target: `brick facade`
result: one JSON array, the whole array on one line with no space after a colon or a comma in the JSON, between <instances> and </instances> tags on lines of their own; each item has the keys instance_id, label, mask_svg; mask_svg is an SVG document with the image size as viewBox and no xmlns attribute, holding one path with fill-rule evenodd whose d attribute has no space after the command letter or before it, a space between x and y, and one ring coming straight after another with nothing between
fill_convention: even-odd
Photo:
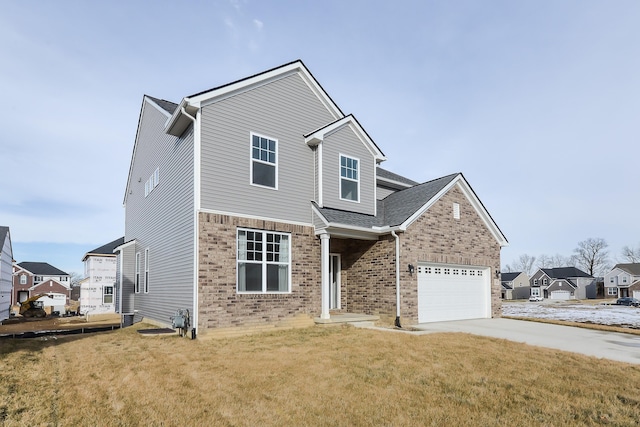
<instances>
[{"instance_id":1,"label":"brick facade","mask_svg":"<svg viewBox=\"0 0 640 427\"><path fill-rule=\"evenodd\" d=\"M199 314L198 328L202 332L215 328L242 327L253 327L281 322L304 316L310 319L319 315L321 306L320 247L319 239L315 236L313 227L207 213L199 213L199 270L198 274ZM291 233L291 292L286 294L239 294L236 289L236 271L237 231L239 227L252 229Z\"/></svg>"},{"instance_id":2,"label":"brick facade","mask_svg":"<svg viewBox=\"0 0 640 427\"><path fill-rule=\"evenodd\" d=\"M418 322L417 293L417 274L409 275L406 266L410 263L415 266L420 262L433 262L462 265L491 267L491 303L492 317L501 317L501 284L499 278L495 278L495 273L500 269L500 246L459 187L455 186L443 196L409 227L405 233L400 234L401 254L401 288L402 318L410 323ZM453 219L453 203L458 203L460 208L460 219Z\"/></svg>"}]
</instances>

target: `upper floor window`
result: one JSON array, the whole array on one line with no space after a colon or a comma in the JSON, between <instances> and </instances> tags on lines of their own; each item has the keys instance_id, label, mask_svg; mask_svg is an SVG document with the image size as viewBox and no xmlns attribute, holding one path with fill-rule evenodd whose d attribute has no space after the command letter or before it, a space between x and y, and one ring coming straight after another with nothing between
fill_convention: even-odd
<instances>
[{"instance_id":1,"label":"upper floor window","mask_svg":"<svg viewBox=\"0 0 640 427\"><path fill-rule=\"evenodd\" d=\"M20 277L20 284L22 285L26 285L27 283L27 276L24 274L23 273Z\"/></svg>"},{"instance_id":2,"label":"upper floor window","mask_svg":"<svg viewBox=\"0 0 640 427\"><path fill-rule=\"evenodd\" d=\"M277 140L258 135L251 133L251 183L257 185L273 188L277 188Z\"/></svg>"},{"instance_id":3,"label":"upper floor window","mask_svg":"<svg viewBox=\"0 0 640 427\"><path fill-rule=\"evenodd\" d=\"M355 158L349 157L344 155L340 155L340 199L359 202L359 160Z\"/></svg>"},{"instance_id":4,"label":"upper floor window","mask_svg":"<svg viewBox=\"0 0 640 427\"><path fill-rule=\"evenodd\" d=\"M256 230L239 229L237 237L237 292L248 292L267 293L290 292L290 234Z\"/></svg>"},{"instance_id":5,"label":"upper floor window","mask_svg":"<svg viewBox=\"0 0 640 427\"><path fill-rule=\"evenodd\" d=\"M35 276L34 279L34 281L39 282L43 280L43 277L41 276Z\"/></svg>"},{"instance_id":6,"label":"upper floor window","mask_svg":"<svg viewBox=\"0 0 640 427\"><path fill-rule=\"evenodd\" d=\"M111 304L113 303L113 299L114 287L112 286L104 286L103 291L103 304Z\"/></svg>"},{"instance_id":7,"label":"upper floor window","mask_svg":"<svg viewBox=\"0 0 640 427\"><path fill-rule=\"evenodd\" d=\"M149 248L146 248L144 252L145 273L144 274L144 292L147 293L149 292Z\"/></svg>"},{"instance_id":8,"label":"upper floor window","mask_svg":"<svg viewBox=\"0 0 640 427\"><path fill-rule=\"evenodd\" d=\"M156 168L156 169L145 183L145 197L147 197L159 183L159 168Z\"/></svg>"},{"instance_id":9,"label":"upper floor window","mask_svg":"<svg viewBox=\"0 0 640 427\"><path fill-rule=\"evenodd\" d=\"M536 286L538 285L538 279L534 279L533 283L535 287Z\"/></svg>"}]
</instances>

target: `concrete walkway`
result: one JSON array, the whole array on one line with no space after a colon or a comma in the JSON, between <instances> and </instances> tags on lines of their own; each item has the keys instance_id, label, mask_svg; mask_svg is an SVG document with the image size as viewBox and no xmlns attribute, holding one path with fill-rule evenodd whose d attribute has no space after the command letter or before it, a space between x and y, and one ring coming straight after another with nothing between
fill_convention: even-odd
<instances>
[{"instance_id":1,"label":"concrete walkway","mask_svg":"<svg viewBox=\"0 0 640 427\"><path fill-rule=\"evenodd\" d=\"M543 347L619 361L636 364L640 364L640 336L628 334L593 330L582 328L502 318L481 319L445 322L427 323L412 326L412 328L418 329L423 333L448 332L460 332L503 339Z\"/></svg>"}]
</instances>

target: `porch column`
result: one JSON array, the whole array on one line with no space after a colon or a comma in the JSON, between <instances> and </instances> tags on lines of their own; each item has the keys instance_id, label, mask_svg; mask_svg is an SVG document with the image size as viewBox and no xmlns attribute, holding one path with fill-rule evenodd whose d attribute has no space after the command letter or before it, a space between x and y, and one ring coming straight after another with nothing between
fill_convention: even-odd
<instances>
[{"instance_id":1,"label":"porch column","mask_svg":"<svg viewBox=\"0 0 640 427\"><path fill-rule=\"evenodd\" d=\"M329 255L330 251L330 236L327 232L322 234L320 234L321 248L321 319L329 319L330 317L329 311L330 301L330 282L329 265L330 259Z\"/></svg>"}]
</instances>

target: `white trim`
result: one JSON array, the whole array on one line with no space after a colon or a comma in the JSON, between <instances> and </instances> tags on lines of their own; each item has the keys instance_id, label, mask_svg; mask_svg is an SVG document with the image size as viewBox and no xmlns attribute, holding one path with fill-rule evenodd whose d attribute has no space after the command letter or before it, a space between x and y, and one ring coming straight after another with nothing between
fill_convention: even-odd
<instances>
[{"instance_id":1,"label":"white trim","mask_svg":"<svg viewBox=\"0 0 640 427\"><path fill-rule=\"evenodd\" d=\"M348 202L357 203L359 204L361 201L361 190L360 185L361 167L361 159L356 157L345 154L339 152L338 167L338 192L339 200ZM343 156L346 159L355 160L357 163L356 171L357 179L355 179L341 176L342 162ZM342 180L345 179L352 182L356 181L357 186L357 199L355 200L347 199L342 197Z\"/></svg>"},{"instance_id":2,"label":"white trim","mask_svg":"<svg viewBox=\"0 0 640 427\"><path fill-rule=\"evenodd\" d=\"M322 152L323 154L322 144L317 146L318 160L318 205L323 208L323 157Z\"/></svg>"},{"instance_id":3,"label":"white trim","mask_svg":"<svg viewBox=\"0 0 640 427\"><path fill-rule=\"evenodd\" d=\"M136 252L135 254L134 261L134 293L139 295L140 291L140 252Z\"/></svg>"},{"instance_id":4,"label":"white trim","mask_svg":"<svg viewBox=\"0 0 640 427\"><path fill-rule=\"evenodd\" d=\"M251 131L250 130L249 147L249 158L250 162L249 166L250 176L250 185L262 188L273 190L278 190L279 167L279 141L278 139L261 134ZM275 163L271 163L271 162L253 158L253 136L266 139L275 142ZM275 166L275 183L274 188L266 185L258 184L253 182L253 161L263 164Z\"/></svg>"},{"instance_id":5,"label":"white trim","mask_svg":"<svg viewBox=\"0 0 640 427\"><path fill-rule=\"evenodd\" d=\"M150 97L146 95L145 94L144 99L152 105L157 109L169 119L170 119L172 115L150 98Z\"/></svg>"},{"instance_id":6,"label":"white trim","mask_svg":"<svg viewBox=\"0 0 640 427\"><path fill-rule=\"evenodd\" d=\"M332 273L336 273L332 266L334 265L332 261L335 256L338 260L337 264L338 272L337 270L336 290L335 294L336 307L332 308L337 310L341 309L341 272L342 258L340 253L334 253L330 252L329 255L330 265L329 263L330 277L332 280ZM333 286L330 279L330 288ZM331 300L329 308L331 309Z\"/></svg>"},{"instance_id":7,"label":"white trim","mask_svg":"<svg viewBox=\"0 0 640 427\"><path fill-rule=\"evenodd\" d=\"M393 180L378 176L377 171L378 165L376 165L376 181L378 181L383 184L390 184L390 186L395 187L399 187L403 189L410 188L419 184L415 184L401 183L403 182Z\"/></svg>"},{"instance_id":8,"label":"white trim","mask_svg":"<svg viewBox=\"0 0 640 427\"><path fill-rule=\"evenodd\" d=\"M144 283L143 290L145 294L149 294L149 282L148 284L149 278L149 249L148 247L144 249L144 262L145 266L144 273Z\"/></svg>"},{"instance_id":9,"label":"white trim","mask_svg":"<svg viewBox=\"0 0 640 427\"><path fill-rule=\"evenodd\" d=\"M257 294L261 295L282 294L291 294L292 292L292 239L292 233L271 230L242 227L237 226L236 231L236 294ZM287 268L287 291L267 291L268 282L267 265L281 265L285 262L267 261L266 257L267 245L267 241L266 236L269 234L287 236L288 243ZM238 243L239 232L242 231L262 234L262 261L239 260L237 247ZM248 264L260 264L262 268L262 291L239 291L239 274L240 270L237 265L241 262Z\"/></svg>"}]
</instances>

